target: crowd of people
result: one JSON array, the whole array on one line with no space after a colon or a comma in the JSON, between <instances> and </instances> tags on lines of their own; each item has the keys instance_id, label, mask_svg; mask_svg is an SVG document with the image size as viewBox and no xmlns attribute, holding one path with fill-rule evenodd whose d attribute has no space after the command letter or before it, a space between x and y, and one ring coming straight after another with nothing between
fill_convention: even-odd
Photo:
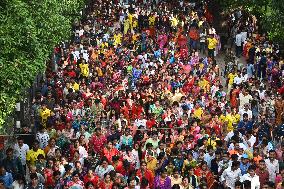
<instances>
[{"instance_id":1,"label":"crowd of people","mask_svg":"<svg viewBox=\"0 0 284 189\"><path fill-rule=\"evenodd\" d=\"M74 37L71 42L64 42L54 49L54 58L49 64L46 71L46 77L35 97L32 113L34 123L35 137L25 135L19 136L16 145L6 150L6 155L0 165L0 188L27 189L61 189L65 188L80 189L191 189L219 188L232 189L282 189L284 185L283 147L284 119L283 82L282 78L283 60L276 45L269 41L265 35L253 35L246 30L245 23L238 22L237 32L234 40L237 54L230 50L225 54L225 63L246 60L243 65L234 65L222 75L222 60L217 61L216 56L220 48L220 40L212 24L214 19L208 9L206 2L192 3L183 0L175 1L129 1L126 5L122 1L108 0L93 1L92 11L81 21L74 24ZM27 134L31 130L30 125L24 125L23 129Z\"/></svg>"}]
</instances>

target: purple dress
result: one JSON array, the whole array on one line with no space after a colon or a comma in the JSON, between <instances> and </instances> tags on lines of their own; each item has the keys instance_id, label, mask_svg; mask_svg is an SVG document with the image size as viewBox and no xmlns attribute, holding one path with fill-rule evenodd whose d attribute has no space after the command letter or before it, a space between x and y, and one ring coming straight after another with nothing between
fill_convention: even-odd
<instances>
[{"instance_id":1,"label":"purple dress","mask_svg":"<svg viewBox=\"0 0 284 189\"><path fill-rule=\"evenodd\" d=\"M160 177L161 176L156 176L154 182L154 189L171 189L171 181L169 177L168 176L166 177L164 182L162 184Z\"/></svg>"}]
</instances>

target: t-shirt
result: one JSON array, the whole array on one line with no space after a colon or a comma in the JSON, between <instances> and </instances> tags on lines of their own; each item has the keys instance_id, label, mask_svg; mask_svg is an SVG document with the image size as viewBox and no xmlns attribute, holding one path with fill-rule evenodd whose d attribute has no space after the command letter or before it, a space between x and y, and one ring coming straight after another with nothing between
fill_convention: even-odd
<instances>
[{"instance_id":1,"label":"t-shirt","mask_svg":"<svg viewBox=\"0 0 284 189\"><path fill-rule=\"evenodd\" d=\"M242 109L244 105L250 102L251 99L252 101L252 96L248 94L249 95L244 96L241 92L239 95L240 105L240 107L238 108Z\"/></svg>"},{"instance_id":2,"label":"t-shirt","mask_svg":"<svg viewBox=\"0 0 284 189\"><path fill-rule=\"evenodd\" d=\"M88 64L80 64L79 66L81 70L81 74L86 77L88 77L89 73L89 69Z\"/></svg>"},{"instance_id":3,"label":"t-shirt","mask_svg":"<svg viewBox=\"0 0 284 189\"><path fill-rule=\"evenodd\" d=\"M215 38L209 38L207 39L208 41L208 49L212 49L211 50L216 48L216 46L218 42Z\"/></svg>"},{"instance_id":4,"label":"t-shirt","mask_svg":"<svg viewBox=\"0 0 284 189\"><path fill-rule=\"evenodd\" d=\"M39 154L43 154L41 155L45 156L45 154L43 150L41 149L37 149L39 150L35 151L32 149L28 151L27 154L26 160L29 161L30 161L31 165L35 165L35 163Z\"/></svg>"},{"instance_id":5,"label":"t-shirt","mask_svg":"<svg viewBox=\"0 0 284 189\"><path fill-rule=\"evenodd\" d=\"M231 86L234 82L234 80L237 75L237 74L230 73L228 76L229 81L228 82Z\"/></svg>"}]
</instances>

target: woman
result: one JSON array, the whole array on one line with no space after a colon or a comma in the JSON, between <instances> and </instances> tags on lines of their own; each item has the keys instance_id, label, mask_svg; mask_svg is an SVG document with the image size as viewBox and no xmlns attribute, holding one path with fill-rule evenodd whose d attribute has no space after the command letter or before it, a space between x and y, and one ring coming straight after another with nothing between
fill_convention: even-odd
<instances>
[{"instance_id":1,"label":"woman","mask_svg":"<svg viewBox=\"0 0 284 189\"><path fill-rule=\"evenodd\" d=\"M79 156L81 160L79 161L83 160L83 159L88 157L88 153L84 147L79 145L81 144L80 143L78 139L76 139L73 144L73 145L70 146L70 157L69 155L70 160L74 159L74 155L77 150L79 152Z\"/></svg>"},{"instance_id":2,"label":"woman","mask_svg":"<svg viewBox=\"0 0 284 189\"><path fill-rule=\"evenodd\" d=\"M79 176L79 172L78 171L74 171L72 175L72 180L67 183L67 184L69 188L76 187L82 189L84 188L84 183L80 180Z\"/></svg>"},{"instance_id":3,"label":"woman","mask_svg":"<svg viewBox=\"0 0 284 189\"><path fill-rule=\"evenodd\" d=\"M106 146L103 150L103 154L107 159L109 162L112 162L112 157L118 155L119 155L119 151L114 147L112 141L108 141L107 145Z\"/></svg>"},{"instance_id":4,"label":"woman","mask_svg":"<svg viewBox=\"0 0 284 189\"><path fill-rule=\"evenodd\" d=\"M106 173L104 176L103 182L102 180L100 183L100 187L98 188L105 189L112 189L113 181L112 182L111 177L109 173Z\"/></svg>"},{"instance_id":5,"label":"woman","mask_svg":"<svg viewBox=\"0 0 284 189\"><path fill-rule=\"evenodd\" d=\"M55 138L50 138L49 143L45 148L44 151L46 155L48 158L52 158L55 157L55 151L58 147L57 145L56 147L56 142Z\"/></svg>"},{"instance_id":6,"label":"woman","mask_svg":"<svg viewBox=\"0 0 284 189\"><path fill-rule=\"evenodd\" d=\"M170 178L171 180L171 184L172 186L176 184L179 185L182 183L182 178L179 173L177 168L175 168L173 174Z\"/></svg>"},{"instance_id":7,"label":"woman","mask_svg":"<svg viewBox=\"0 0 284 189\"><path fill-rule=\"evenodd\" d=\"M171 189L171 181L170 177L167 176L167 170L165 169L163 170L161 170L161 174L156 176L154 182L154 188L157 189L157 188L162 189Z\"/></svg>"},{"instance_id":8,"label":"woman","mask_svg":"<svg viewBox=\"0 0 284 189\"><path fill-rule=\"evenodd\" d=\"M230 95L230 99L231 107L234 108L238 108L238 102L239 104L238 99L240 92L240 91L239 87L233 84L233 88Z\"/></svg>"},{"instance_id":9,"label":"woman","mask_svg":"<svg viewBox=\"0 0 284 189\"><path fill-rule=\"evenodd\" d=\"M133 145L133 138L130 132L130 129L128 128L126 128L124 133L120 138L120 142L121 146L123 145L132 147Z\"/></svg>"},{"instance_id":10,"label":"woman","mask_svg":"<svg viewBox=\"0 0 284 189\"><path fill-rule=\"evenodd\" d=\"M47 161L47 165L45 169L44 170L45 186L48 188L53 188L54 184L53 177L53 169L54 163L53 159L50 159Z\"/></svg>"},{"instance_id":11,"label":"woman","mask_svg":"<svg viewBox=\"0 0 284 189\"><path fill-rule=\"evenodd\" d=\"M95 172L100 178L104 178L104 176L105 174L110 172L110 171L114 170L114 167L111 165L109 163L106 157L103 157L101 161L101 164L96 167Z\"/></svg>"},{"instance_id":12,"label":"woman","mask_svg":"<svg viewBox=\"0 0 284 189\"><path fill-rule=\"evenodd\" d=\"M200 180L203 178L206 179L207 183L209 188L213 188L214 185L216 181L215 181L212 173L208 167L206 162L204 161L203 160L200 164L200 165L194 172L197 177L201 179Z\"/></svg>"},{"instance_id":13,"label":"woman","mask_svg":"<svg viewBox=\"0 0 284 189\"><path fill-rule=\"evenodd\" d=\"M276 100L275 103L276 118L275 122L276 126L278 126L282 124L282 118L284 110L284 102L281 96L282 95L278 95Z\"/></svg>"},{"instance_id":14,"label":"woman","mask_svg":"<svg viewBox=\"0 0 284 189\"><path fill-rule=\"evenodd\" d=\"M91 182L93 186L93 187L97 187L99 182L99 177L96 175L94 173L92 169L89 169L87 173L87 175L85 175L83 181L84 183L88 183Z\"/></svg>"}]
</instances>

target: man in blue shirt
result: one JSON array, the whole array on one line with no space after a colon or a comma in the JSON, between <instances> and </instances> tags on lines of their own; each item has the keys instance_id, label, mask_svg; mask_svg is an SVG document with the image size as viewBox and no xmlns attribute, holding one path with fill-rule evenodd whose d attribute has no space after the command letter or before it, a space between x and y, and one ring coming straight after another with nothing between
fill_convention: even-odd
<instances>
[{"instance_id":1,"label":"man in blue shirt","mask_svg":"<svg viewBox=\"0 0 284 189\"><path fill-rule=\"evenodd\" d=\"M248 158L248 155L247 154L243 154L242 156L240 166L242 176L243 175L247 173L248 168L250 165Z\"/></svg>"},{"instance_id":2,"label":"man in blue shirt","mask_svg":"<svg viewBox=\"0 0 284 189\"><path fill-rule=\"evenodd\" d=\"M248 115L249 114L245 113L243 115L243 120L239 122L238 127L239 132L244 135L247 131L251 131L253 126L253 125L252 121L249 121L248 119Z\"/></svg>"},{"instance_id":3,"label":"man in blue shirt","mask_svg":"<svg viewBox=\"0 0 284 189\"><path fill-rule=\"evenodd\" d=\"M7 187L8 189L12 188L13 178L11 173L9 173L6 171L4 166L2 164L0 167L0 180L2 180L6 189Z\"/></svg>"}]
</instances>

